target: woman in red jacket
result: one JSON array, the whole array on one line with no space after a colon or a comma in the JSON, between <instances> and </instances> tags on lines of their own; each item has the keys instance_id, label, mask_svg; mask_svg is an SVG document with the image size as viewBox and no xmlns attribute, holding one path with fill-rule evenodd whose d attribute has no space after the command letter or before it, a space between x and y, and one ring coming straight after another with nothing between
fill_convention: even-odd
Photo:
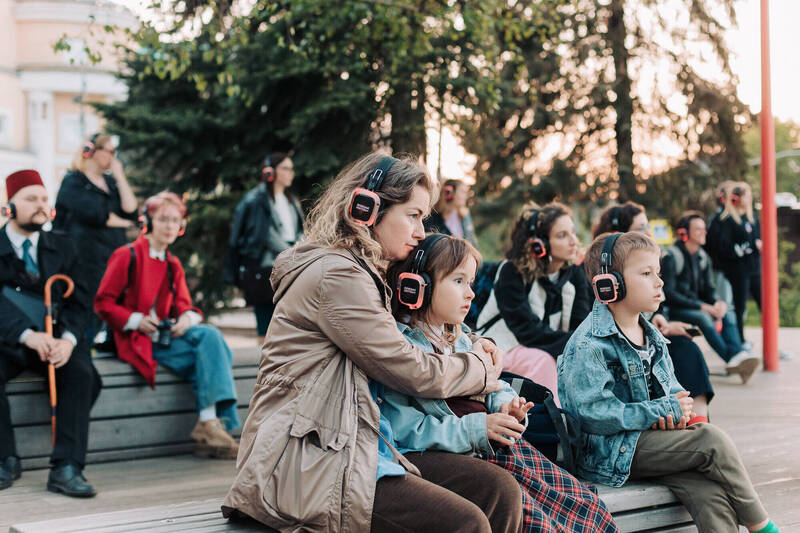
<instances>
[{"instance_id":1,"label":"woman in red jacket","mask_svg":"<svg viewBox=\"0 0 800 533\"><path fill-rule=\"evenodd\" d=\"M110 258L94 302L96 311L113 330L118 356L136 368L154 388L156 367L160 363L192 383L199 419L190 436L197 442L196 455L235 459L239 447L227 432L239 426L234 383L232 375L232 354L218 329L204 324L199 310L193 307L180 260L166 250L184 230L186 206L176 194L164 191L146 200L142 215L142 234L133 244L118 248Z\"/></svg>"}]
</instances>

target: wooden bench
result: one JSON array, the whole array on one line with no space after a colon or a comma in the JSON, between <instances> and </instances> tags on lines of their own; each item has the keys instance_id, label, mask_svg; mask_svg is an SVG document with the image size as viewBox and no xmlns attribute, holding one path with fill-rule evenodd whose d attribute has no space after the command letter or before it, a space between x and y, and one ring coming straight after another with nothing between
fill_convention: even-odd
<instances>
[{"instance_id":1,"label":"wooden bench","mask_svg":"<svg viewBox=\"0 0 800 533\"><path fill-rule=\"evenodd\" d=\"M238 523L225 521L220 512L221 498L202 501L82 516L68 519L51 520L14 525L10 528L10 533L86 532L93 531L125 531L134 530L161 533L177 531L228 532L246 532L265 531L264 526L251 522ZM601 497L608 507L622 532L648 532L694 533L698 531L687 511L668 488L646 483L630 483L621 488L599 487Z\"/></svg>"},{"instance_id":2,"label":"wooden bench","mask_svg":"<svg viewBox=\"0 0 800 533\"><path fill-rule=\"evenodd\" d=\"M155 390L129 365L114 358L95 359L95 365L103 380L102 391L90 414L88 463L112 461L192 452L193 447L189 434L198 419L190 384L162 367L158 369ZM34 374L24 373L6 385L17 445L25 469L44 468L48 466L51 444L50 421L46 379ZM256 378L259 353L256 347L234 350L234 374L240 419L244 421Z\"/></svg>"}]
</instances>

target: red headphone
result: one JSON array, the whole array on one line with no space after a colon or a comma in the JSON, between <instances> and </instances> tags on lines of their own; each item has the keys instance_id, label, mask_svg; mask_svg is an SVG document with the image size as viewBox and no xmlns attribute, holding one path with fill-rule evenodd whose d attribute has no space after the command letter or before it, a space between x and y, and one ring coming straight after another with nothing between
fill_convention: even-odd
<instances>
[{"instance_id":1,"label":"red headphone","mask_svg":"<svg viewBox=\"0 0 800 533\"><path fill-rule=\"evenodd\" d=\"M738 207L741 203L741 197L743 193L742 188L737 186L732 189L730 201L733 206Z\"/></svg>"},{"instance_id":2,"label":"red headphone","mask_svg":"<svg viewBox=\"0 0 800 533\"><path fill-rule=\"evenodd\" d=\"M143 235L149 233L147 232L152 232L152 219L148 211L148 206L147 201L142 208L142 212L138 219L138 224L141 230ZM185 234L187 223L185 216L182 218L180 227L178 233L179 237Z\"/></svg>"},{"instance_id":3,"label":"red headphone","mask_svg":"<svg viewBox=\"0 0 800 533\"><path fill-rule=\"evenodd\" d=\"M545 257L549 252L548 244L546 238L542 238L538 235L538 231L537 227L538 223L539 210L535 210L528 224L528 228L531 235L529 241L532 254L536 259Z\"/></svg>"},{"instance_id":4,"label":"red headphone","mask_svg":"<svg viewBox=\"0 0 800 533\"><path fill-rule=\"evenodd\" d=\"M613 248L616 241L623 233L613 233L606 238L601 254L601 272L593 277L592 281L592 285L596 299L600 302L604 304L621 301L626 296L626 290L623 276L617 271L612 269L612 260Z\"/></svg>"},{"instance_id":5,"label":"red headphone","mask_svg":"<svg viewBox=\"0 0 800 533\"><path fill-rule=\"evenodd\" d=\"M453 200L455 192L455 187L451 184L447 184L443 186L444 197L445 201L449 202Z\"/></svg>"},{"instance_id":6,"label":"red headphone","mask_svg":"<svg viewBox=\"0 0 800 533\"><path fill-rule=\"evenodd\" d=\"M270 156L267 156L264 160L262 168L262 179L269 183L273 182L275 179L275 174Z\"/></svg>"},{"instance_id":7,"label":"red headphone","mask_svg":"<svg viewBox=\"0 0 800 533\"><path fill-rule=\"evenodd\" d=\"M0 216L7 218L12 219L16 218L17 213L15 203L10 202L6 205L0 207ZM50 210L50 216L49 220L52 222L56 216L56 210L53 206Z\"/></svg>"},{"instance_id":8,"label":"red headphone","mask_svg":"<svg viewBox=\"0 0 800 533\"><path fill-rule=\"evenodd\" d=\"M680 226L677 230L677 234L682 242L687 242L689 238L687 229Z\"/></svg>"},{"instance_id":9,"label":"red headphone","mask_svg":"<svg viewBox=\"0 0 800 533\"><path fill-rule=\"evenodd\" d=\"M84 145L82 149L81 156L85 159L91 158L95 154L96 150L95 142L98 137L101 133L94 133L91 137Z\"/></svg>"},{"instance_id":10,"label":"red headphone","mask_svg":"<svg viewBox=\"0 0 800 533\"><path fill-rule=\"evenodd\" d=\"M381 209L381 200L375 191L379 190L385 175L397 160L396 158L386 156L382 158L377 166L369 175L367 181L366 188L359 187L354 191L348 212L353 221L361 225L370 226L376 222Z\"/></svg>"},{"instance_id":11,"label":"red headphone","mask_svg":"<svg viewBox=\"0 0 800 533\"><path fill-rule=\"evenodd\" d=\"M433 290L433 281L425 270L428 255L433 246L440 240L446 238L446 235L435 233L426 237L413 251L414 257L411 272L403 272L399 274L396 294L400 303L412 310L419 309L430 304Z\"/></svg>"}]
</instances>

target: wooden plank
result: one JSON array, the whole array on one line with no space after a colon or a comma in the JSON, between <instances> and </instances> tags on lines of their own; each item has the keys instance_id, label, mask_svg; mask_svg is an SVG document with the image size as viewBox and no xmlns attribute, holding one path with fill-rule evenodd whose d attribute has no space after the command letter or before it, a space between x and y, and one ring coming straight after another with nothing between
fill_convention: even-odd
<instances>
[{"instance_id":1,"label":"wooden plank","mask_svg":"<svg viewBox=\"0 0 800 533\"><path fill-rule=\"evenodd\" d=\"M270 529L255 522L229 522L222 517L220 509L221 498L199 502L189 502L181 504L166 505L129 510L81 516L71 518L16 524L11 526L10 533L51 533L60 532L64 533L81 532L85 533L96 532L112 533L129 531L166 532L188 531L207 532L263 532Z\"/></svg>"},{"instance_id":2,"label":"wooden plank","mask_svg":"<svg viewBox=\"0 0 800 533\"><path fill-rule=\"evenodd\" d=\"M173 412L189 412L195 410L195 402L191 386L187 381L158 385L154 390L144 386L103 388L90 414L92 421L105 418L159 414ZM49 423L50 410L46 395L42 393L18 394L9 396L9 403L13 426ZM255 377L242 377L235 379L236 392L240 405L248 405L256 381Z\"/></svg>"},{"instance_id":3,"label":"wooden plank","mask_svg":"<svg viewBox=\"0 0 800 533\"><path fill-rule=\"evenodd\" d=\"M630 532L644 531L662 527L669 527L677 525L691 524L693 521L687 510L681 505L671 506L632 511L613 515L615 521L621 531Z\"/></svg>"},{"instance_id":4,"label":"wooden plank","mask_svg":"<svg viewBox=\"0 0 800 533\"><path fill-rule=\"evenodd\" d=\"M180 455L193 453L194 447L194 442L185 442L185 443L117 449L115 450L93 451L88 451L86 460L88 464L92 464L158 457ZM25 457L22 462L23 470L27 471L39 469L50 468L50 458L47 454L46 456L30 457Z\"/></svg>"},{"instance_id":5,"label":"wooden plank","mask_svg":"<svg viewBox=\"0 0 800 533\"><path fill-rule=\"evenodd\" d=\"M677 498L669 488L651 483L637 482L628 482L623 487L617 488L600 485L596 485L601 499L605 502L608 509L613 513L678 502Z\"/></svg>"},{"instance_id":6,"label":"wooden plank","mask_svg":"<svg viewBox=\"0 0 800 533\"><path fill-rule=\"evenodd\" d=\"M35 374L26 372L8 383L6 387L7 395L46 391L46 378ZM140 374L130 371L122 373L101 374L104 388L123 386L141 386L149 389L149 386ZM184 381L164 367L159 367L156 377L156 386L171 383L180 383ZM257 377L258 366L248 364L235 364L233 368L233 377ZM126 363L117 362L116 364L129 367Z\"/></svg>"},{"instance_id":7,"label":"wooden plank","mask_svg":"<svg viewBox=\"0 0 800 533\"><path fill-rule=\"evenodd\" d=\"M197 420L197 412L184 413L113 419L95 421L90 424L89 449L95 451L137 447L178 444L189 442L189 435ZM23 458L49 455L51 450L49 425L28 426L15 428L18 446ZM247 416L247 406L240 406L238 411L241 421Z\"/></svg>"}]
</instances>

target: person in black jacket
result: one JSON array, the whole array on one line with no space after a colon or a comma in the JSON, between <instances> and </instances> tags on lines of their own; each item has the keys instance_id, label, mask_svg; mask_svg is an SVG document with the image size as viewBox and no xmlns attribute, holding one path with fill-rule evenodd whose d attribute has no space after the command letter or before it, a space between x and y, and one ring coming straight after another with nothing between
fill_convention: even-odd
<instances>
[{"instance_id":1,"label":"person in black jacket","mask_svg":"<svg viewBox=\"0 0 800 533\"><path fill-rule=\"evenodd\" d=\"M257 322L259 345L263 343L274 309L272 288L269 281L270 274L277 255L303 238L304 215L299 202L289 189L294 179L294 169L292 159L286 153L273 153L265 158L262 170L262 182L254 188L247 192L236 208L229 240L229 255L227 269L227 278L243 290L248 305L252 305Z\"/></svg>"},{"instance_id":2,"label":"person in black jacket","mask_svg":"<svg viewBox=\"0 0 800 533\"><path fill-rule=\"evenodd\" d=\"M94 490L82 475L87 447L89 412L100 391L100 378L91 361L89 344L84 338L90 302L83 265L79 265L78 255L73 243L65 237L40 230L51 217L47 193L37 172L26 169L10 175L6 180L9 220L0 230L0 353L0 489L9 488L22 472L11 423L9 402L5 392L5 383L27 368L46 375L49 362L55 366L57 399L56 420L56 440L51 457L52 468L47 483L48 490L76 497L94 496ZM44 283L55 273L67 274L76 285L70 298L63 299L64 284L60 282L52 285L53 303L58 310L52 337L44 331L43 312L36 314L43 298Z\"/></svg>"},{"instance_id":3,"label":"person in black jacket","mask_svg":"<svg viewBox=\"0 0 800 533\"><path fill-rule=\"evenodd\" d=\"M115 156L115 150L110 135L98 133L91 136L74 157L70 169L64 176L56 198L56 208L58 215L54 222L54 230L68 235L79 249L87 269L86 277L89 291L93 297L98 288L111 253L126 242L126 228L133 226L138 217L137 201L125 176L121 163ZM91 313L86 334L88 342L92 342L102 323L95 314Z\"/></svg>"},{"instance_id":4,"label":"person in black jacket","mask_svg":"<svg viewBox=\"0 0 800 533\"><path fill-rule=\"evenodd\" d=\"M727 363L726 368L729 373L740 375L743 382L747 382L759 365L759 357L742 349L741 339L735 324L729 317L726 303L716 298L712 275L711 260L702 247L706 241L706 228L703 214L696 211L689 211L683 214L677 226L678 240L666 250L661 262L665 299L671 319L687 322L698 326L711 346Z\"/></svg>"},{"instance_id":5,"label":"person in black jacket","mask_svg":"<svg viewBox=\"0 0 800 533\"><path fill-rule=\"evenodd\" d=\"M500 265L492 292L478 319L478 331L486 330L485 335L495 340L499 348L508 351L504 358L504 369L529 378L547 387L556 395L556 360L563 350L571 334L590 312L592 302L588 285L583 269L574 263L578 257L578 240L569 208L555 201L540 208L532 204L526 205L514 224L505 262Z\"/></svg>"},{"instance_id":6,"label":"person in black jacket","mask_svg":"<svg viewBox=\"0 0 800 533\"><path fill-rule=\"evenodd\" d=\"M443 182L438 199L430 214L423 222L426 233L440 233L466 239L477 248L477 240L467 204L469 196L469 185L461 180L449 179Z\"/></svg>"},{"instance_id":7,"label":"person in black jacket","mask_svg":"<svg viewBox=\"0 0 800 533\"><path fill-rule=\"evenodd\" d=\"M669 312L662 303L660 310L649 319L669 341L668 350L674 366L676 376L683 387L689 390L694 402L694 410L697 415L708 418L708 405L715 395L709 377L709 370L702 352L687 331L691 324L674 320L668 320ZM594 237L607 232L618 232L639 231L650 235L650 226L644 207L633 202L627 202L623 204L607 207L601 214L598 222L593 228Z\"/></svg>"},{"instance_id":8,"label":"person in black jacket","mask_svg":"<svg viewBox=\"0 0 800 533\"><path fill-rule=\"evenodd\" d=\"M731 283L737 324L740 336L744 341L743 326L748 296L752 296L760 310L761 304L761 267L760 254L761 246L760 225L753 212L752 201L752 193L749 185L743 182L738 182L731 187L722 213L712 221L708 231L708 243L717 262L717 266Z\"/></svg>"}]
</instances>

